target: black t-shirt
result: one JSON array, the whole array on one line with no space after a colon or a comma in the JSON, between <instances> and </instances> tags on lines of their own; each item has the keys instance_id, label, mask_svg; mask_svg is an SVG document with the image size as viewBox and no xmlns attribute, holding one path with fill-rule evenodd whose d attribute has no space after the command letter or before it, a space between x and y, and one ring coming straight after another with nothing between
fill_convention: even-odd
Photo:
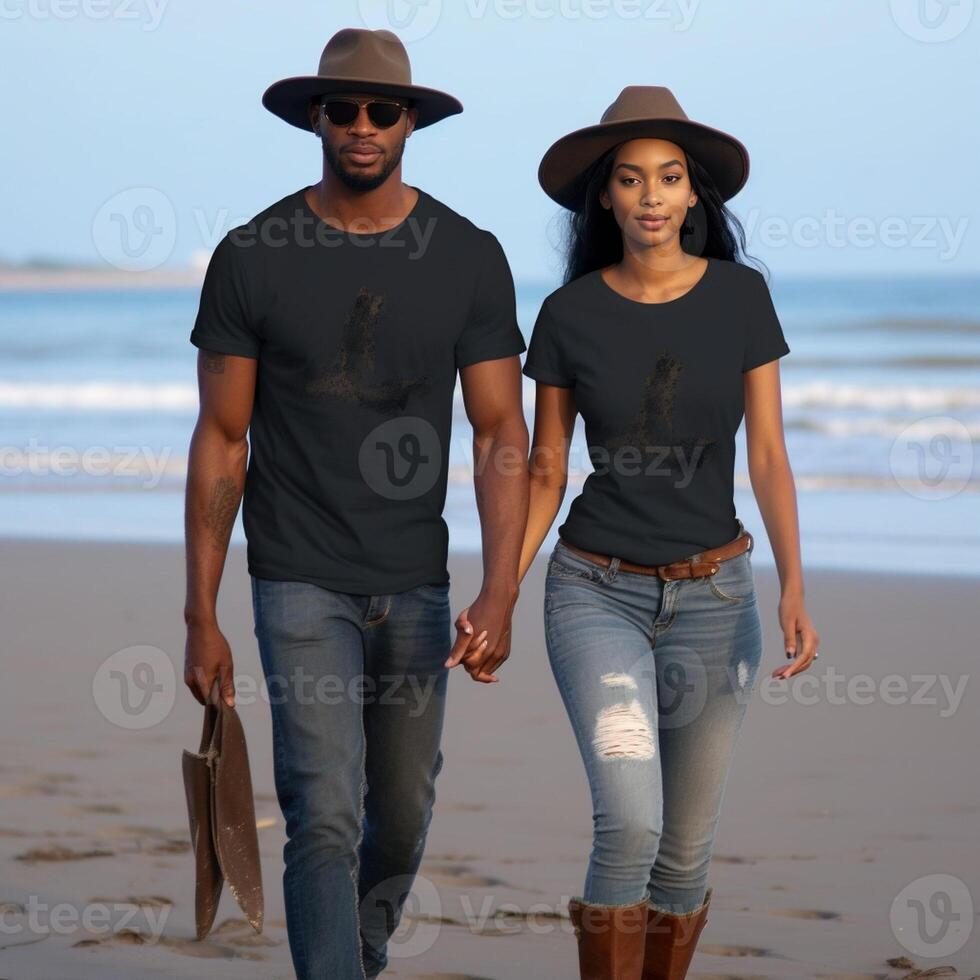
<instances>
[{"instance_id":1,"label":"black t-shirt","mask_svg":"<svg viewBox=\"0 0 980 980\"><path fill-rule=\"evenodd\" d=\"M533 331L523 371L528 376L549 385L574 388L575 405L583 418L592 468L558 532L570 542L585 549L648 565L666 564L725 543L738 533L734 502L735 436L744 414L743 373L789 352L765 279L756 269L726 260L708 259L708 268L690 291L670 302L650 304L627 299L607 284L598 269L557 289L545 299ZM586 464L571 458L570 469Z\"/></svg>"},{"instance_id":2,"label":"black t-shirt","mask_svg":"<svg viewBox=\"0 0 980 980\"><path fill-rule=\"evenodd\" d=\"M361 234L333 228L311 211L301 188L228 233L213 253L203 285L198 315L189 340L198 347L258 360L243 509L249 573L262 578L302 581L353 594L388 594L426 584L447 584L448 529L442 515L446 494L456 369L478 362L521 354L526 347L516 319L515 289L508 263L497 239L420 189L416 205L403 222L388 231Z\"/></svg>"}]
</instances>

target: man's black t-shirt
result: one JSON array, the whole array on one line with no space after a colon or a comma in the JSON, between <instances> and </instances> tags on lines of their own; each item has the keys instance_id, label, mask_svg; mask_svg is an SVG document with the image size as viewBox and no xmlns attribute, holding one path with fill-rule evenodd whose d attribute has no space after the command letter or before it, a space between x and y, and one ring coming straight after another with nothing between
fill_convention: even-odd
<instances>
[{"instance_id":1,"label":"man's black t-shirt","mask_svg":"<svg viewBox=\"0 0 980 980\"><path fill-rule=\"evenodd\" d=\"M575 546L642 564L666 564L725 543L739 533L733 500L735 436L744 414L743 373L789 352L765 279L756 269L726 260L708 259L708 267L693 288L672 302L648 303L631 300L607 285L598 269L559 288L545 299L532 334L523 373L548 385L574 388L575 403L584 420L590 460L593 467L558 532Z\"/></svg>"},{"instance_id":2,"label":"man's black t-shirt","mask_svg":"<svg viewBox=\"0 0 980 980\"><path fill-rule=\"evenodd\" d=\"M249 572L259 578L303 581L354 594L387 594L447 581L448 530L442 515L446 494L454 392L458 367L519 354L527 349L517 323L514 283L498 240L419 188L417 204L403 222L388 231L361 234L333 228L311 211L301 188L227 234L215 250L206 273L191 342L201 348L258 360L243 511Z\"/></svg>"}]
</instances>

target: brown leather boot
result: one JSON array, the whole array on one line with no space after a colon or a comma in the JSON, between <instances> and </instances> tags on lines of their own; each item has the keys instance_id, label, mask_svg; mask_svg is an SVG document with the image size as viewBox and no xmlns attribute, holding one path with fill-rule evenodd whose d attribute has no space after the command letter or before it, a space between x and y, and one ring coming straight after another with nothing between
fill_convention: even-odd
<instances>
[{"instance_id":1,"label":"brown leather boot","mask_svg":"<svg viewBox=\"0 0 980 980\"><path fill-rule=\"evenodd\" d=\"M676 915L667 913L650 906L647 920L645 952L641 980L685 980L699 937L706 923L712 892L710 886L706 891L703 904L691 913Z\"/></svg>"},{"instance_id":2,"label":"brown leather boot","mask_svg":"<svg viewBox=\"0 0 980 980\"><path fill-rule=\"evenodd\" d=\"M575 929L578 944L580 980L642 980L646 938L645 929L649 905L647 898L633 905L623 906L608 906L592 904L574 898L569 901L569 914Z\"/></svg>"}]
</instances>

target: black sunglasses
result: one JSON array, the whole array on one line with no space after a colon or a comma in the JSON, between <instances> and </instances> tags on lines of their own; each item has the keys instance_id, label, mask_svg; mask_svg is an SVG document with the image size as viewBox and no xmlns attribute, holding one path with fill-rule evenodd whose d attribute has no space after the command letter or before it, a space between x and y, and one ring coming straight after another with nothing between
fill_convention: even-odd
<instances>
[{"instance_id":1,"label":"black sunglasses","mask_svg":"<svg viewBox=\"0 0 980 980\"><path fill-rule=\"evenodd\" d=\"M406 111L408 107L396 102L380 100L371 100L364 103L369 119L374 126L383 129L389 128L399 121L402 113ZM358 118L361 103L346 99L323 99L321 105L328 119L333 125L348 126Z\"/></svg>"}]
</instances>

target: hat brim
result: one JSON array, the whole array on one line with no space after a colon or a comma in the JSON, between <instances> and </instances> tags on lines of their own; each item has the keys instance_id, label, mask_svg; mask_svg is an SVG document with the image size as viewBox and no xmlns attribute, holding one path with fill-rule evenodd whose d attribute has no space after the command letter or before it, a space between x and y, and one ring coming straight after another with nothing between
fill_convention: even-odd
<instances>
[{"instance_id":1,"label":"hat brim","mask_svg":"<svg viewBox=\"0 0 980 980\"><path fill-rule=\"evenodd\" d=\"M459 100L445 92L421 86L410 85L402 86L351 78L327 78L320 76L299 76L283 79L272 84L262 96L262 103L268 110L292 125L308 131L312 130L309 115L309 104L311 98L335 92L352 92L410 98L418 112L415 129L421 129L454 114L462 112L463 107Z\"/></svg>"},{"instance_id":2,"label":"hat brim","mask_svg":"<svg viewBox=\"0 0 980 980\"><path fill-rule=\"evenodd\" d=\"M589 167L608 150L626 141L641 138L658 138L675 142L694 157L710 173L723 200L733 198L747 181L749 170L749 155L743 144L730 135L699 123L679 120L633 119L595 125L575 131L557 140L546 152L539 165L538 178L543 190L556 202L573 211L580 210L585 205L586 175Z\"/></svg>"}]
</instances>

